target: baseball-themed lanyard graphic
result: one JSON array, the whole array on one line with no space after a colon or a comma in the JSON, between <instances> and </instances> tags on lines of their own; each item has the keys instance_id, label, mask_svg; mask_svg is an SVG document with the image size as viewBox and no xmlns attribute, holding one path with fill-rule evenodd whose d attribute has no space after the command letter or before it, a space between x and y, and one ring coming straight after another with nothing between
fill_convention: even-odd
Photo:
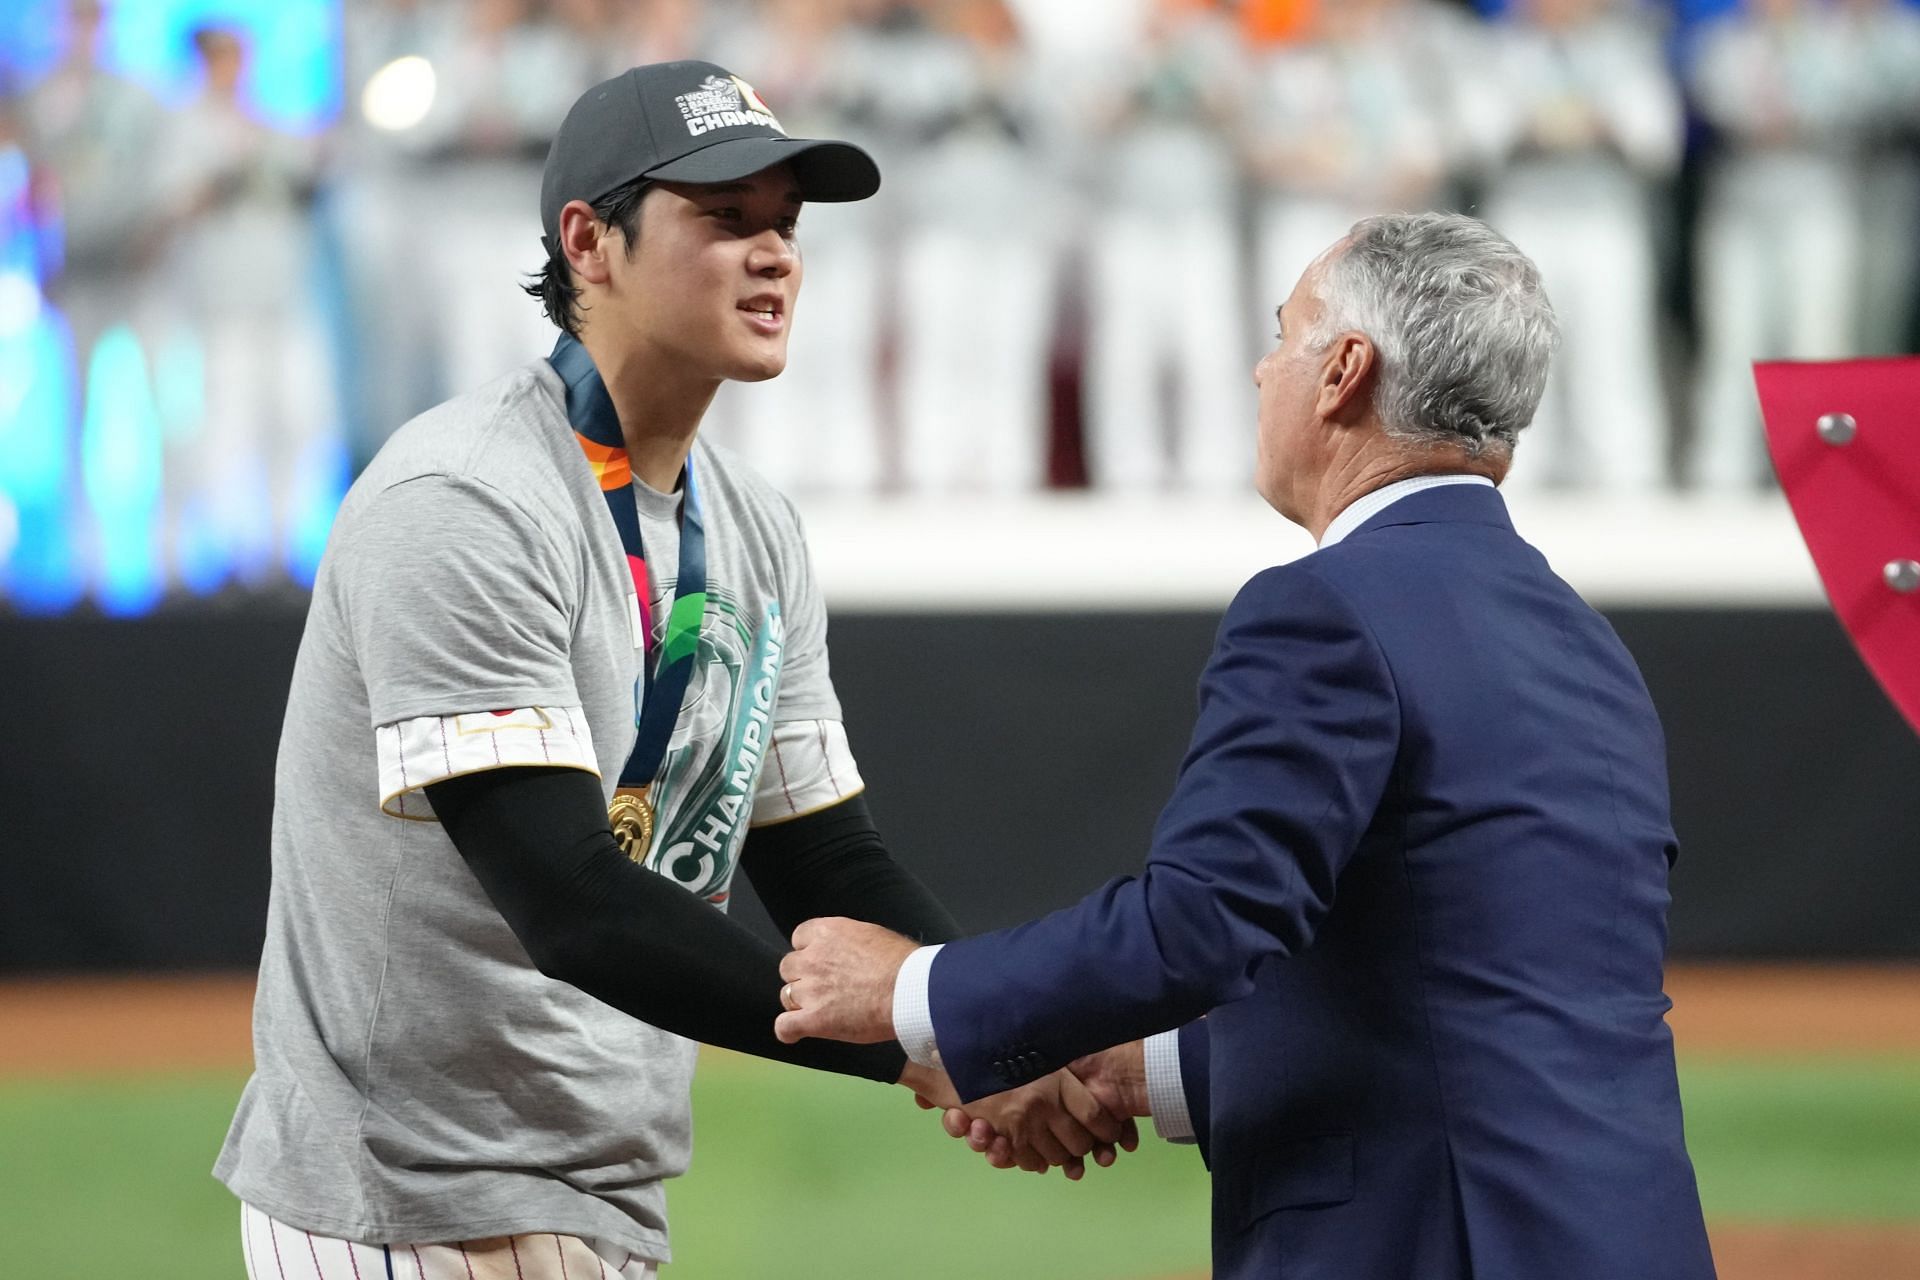
<instances>
[{"instance_id":1,"label":"baseball-themed lanyard graphic","mask_svg":"<svg viewBox=\"0 0 1920 1280\"><path fill-rule=\"evenodd\" d=\"M707 568L704 528L691 454L684 469L678 574L664 635L654 655L650 584L631 469L616 410L587 350L574 337L562 335L549 360L566 385L566 411L578 443L594 471L622 543L641 611L644 653L641 678L635 682L636 742L618 778L620 788L644 789L652 782L666 754L692 672L707 602Z\"/></svg>"}]
</instances>

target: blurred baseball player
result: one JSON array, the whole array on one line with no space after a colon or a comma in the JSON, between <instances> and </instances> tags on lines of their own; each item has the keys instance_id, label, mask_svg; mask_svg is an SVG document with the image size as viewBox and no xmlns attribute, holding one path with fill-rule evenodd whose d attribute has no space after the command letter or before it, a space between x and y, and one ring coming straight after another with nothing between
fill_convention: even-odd
<instances>
[{"instance_id":1,"label":"blurred baseball player","mask_svg":"<svg viewBox=\"0 0 1920 1280\"><path fill-rule=\"evenodd\" d=\"M718 911L742 866L777 923L853 914L932 942L958 932L940 905L887 855L869 817L828 670L824 611L792 506L696 430L721 381L771 378L782 370L802 268L794 234L803 200L863 200L880 182L871 158L848 143L788 138L754 89L714 64L683 62L638 67L587 91L552 144L540 198L548 262L533 291L565 332L551 357L429 411L397 432L349 493L332 533L296 666L278 762L269 921L255 1010L255 1068L215 1172L245 1203L243 1245L255 1280L294 1263L326 1276L648 1277L669 1255L663 1184L688 1166L694 1040L946 1096L944 1079L907 1064L899 1046L780 1045L770 1027L783 1002L778 952ZM1127 1136L1068 1075L1006 1102L1037 1169Z\"/></svg>"}]
</instances>

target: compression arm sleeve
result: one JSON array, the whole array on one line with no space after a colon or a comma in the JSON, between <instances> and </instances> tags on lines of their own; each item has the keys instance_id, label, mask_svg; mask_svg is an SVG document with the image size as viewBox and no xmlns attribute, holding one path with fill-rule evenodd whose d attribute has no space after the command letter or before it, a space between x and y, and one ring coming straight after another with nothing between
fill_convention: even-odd
<instances>
[{"instance_id":1,"label":"compression arm sleeve","mask_svg":"<svg viewBox=\"0 0 1920 1280\"><path fill-rule=\"evenodd\" d=\"M426 794L448 835L539 970L652 1025L693 1040L771 1059L893 1084L907 1061L896 1043L855 1046L815 1038L785 1046L772 1034L779 1003L781 952L683 888L631 862L610 834L599 779L575 768L509 767L450 778L427 785Z\"/></svg>"},{"instance_id":2,"label":"compression arm sleeve","mask_svg":"<svg viewBox=\"0 0 1920 1280\"><path fill-rule=\"evenodd\" d=\"M795 819L749 829L740 861L769 916L786 937L804 920L821 916L843 916L876 923L924 943L947 942L960 936L959 926L931 893L908 871L890 858L872 821L864 796L857 794L827 808Z\"/></svg>"}]
</instances>

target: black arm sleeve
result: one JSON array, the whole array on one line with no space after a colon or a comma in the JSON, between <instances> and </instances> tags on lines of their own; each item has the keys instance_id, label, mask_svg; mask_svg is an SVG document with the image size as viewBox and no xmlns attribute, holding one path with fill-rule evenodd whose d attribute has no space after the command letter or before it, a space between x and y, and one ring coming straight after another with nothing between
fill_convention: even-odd
<instances>
[{"instance_id":1,"label":"black arm sleeve","mask_svg":"<svg viewBox=\"0 0 1920 1280\"><path fill-rule=\"evenodd\" d=\"M857 1046L816 1039L785 1046L772 1033L780 1011L780 951L677 885L629 861L609 831L599 780L582 770L510 766L427 785L425 792L451 840L542 973L579 988L632 1016L687 1038L779 1061L891 1083L897 1081L907 1059L896 1043Z\"/></svg>"},{"instance_id":2,"label":"black arm sleeve","mask_svg":"<svg viewBox=\"0 0 1920 1280\"><path fill-rule=\"evenodd\" d=\"M876 923L924 943L947 942L962 935L957 923L922 884L888 855L861 794L817 812L749 831L740 861L769 916L786 937L804 920L821 916L842 916Z\"/></svg>"}]
</instances>

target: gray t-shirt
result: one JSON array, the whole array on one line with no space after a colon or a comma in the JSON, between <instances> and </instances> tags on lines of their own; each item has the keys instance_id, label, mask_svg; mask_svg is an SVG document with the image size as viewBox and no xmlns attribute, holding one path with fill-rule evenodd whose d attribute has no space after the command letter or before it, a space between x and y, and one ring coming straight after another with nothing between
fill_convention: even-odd
<instances>
[{"instance_id":1,"label":"gray t-shirt","mask_svg":"<svg viewBox=\"0 0 1920 1280\"><path fill-rule=\"evenodd\" d=\"M268 927L255 1006L255 1069L214 1172L240 1197L291 1226L376 1244L552 1232L608 1240L657 1261L669 1258L662 1182L688 1166L694 1046L540 974L436 821L419 784L491 764L500 742L532 742L598 771L609 798L634 739L634 692L644 658L633 627L632 581L601 491L565 417L563 383L544 360L423 415L398 431L346 496L322 563L293 678L277 764ZM693 458L707 533L710 602L683 711L655 792L660 812L650 866L722 906L748 824L778 724L840 719L827 665L825 615L792 506L737 461L702 441ZM638 487L658 634L677 572L677 498ZM400 782L383 777L408 765L376 744L399 726L432 739L445 760Z\"/></svg>"}]
</instances>

